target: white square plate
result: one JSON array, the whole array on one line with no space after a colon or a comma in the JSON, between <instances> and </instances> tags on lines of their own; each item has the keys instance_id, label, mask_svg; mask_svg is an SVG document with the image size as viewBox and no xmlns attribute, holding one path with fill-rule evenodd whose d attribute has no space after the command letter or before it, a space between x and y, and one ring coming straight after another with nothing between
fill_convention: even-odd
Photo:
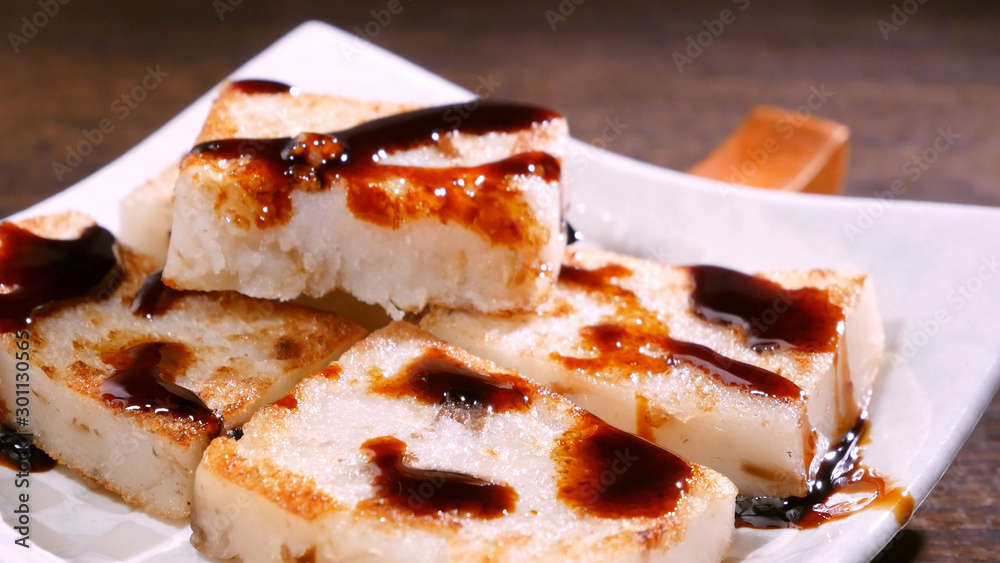
<instances>
[{"instance_id":1,"label":"white square plate","mask_svg":"<svg viewBox=\"0 0 1000 563\"><path fill-rule=\"evenodd\" d=\"M715 263L748 271L815 267L865 271L873 277L887 333L889 357L871 407L871 443L863 450L866 463L908 489L917 503L925 498L961 446L997 389L1000 352L1000 210L981 207L777 193L734 187L623 158L576 141L565 164L573 189L570 221L591 240L605 247L674 263ZM188 523L154 519L63 468L31 477L30 550L15 545L13 524L16 490L12 471L0 470L0 513L7 525L0 528L0 558L9 561L205 561L188 544ZM267 78L297 85L304 90L364 98L438 104L469 100L472 94L394 55L323 23L303 24L236 71L234 78ZM76 208L113 230L119 225L118 201L133 188L175 161L189 149L207 114L214 92L210 92L122 157L77 185L19 214L15 218ZM739 531L730 561L868 561L888 542L900 526L891 512L871 510L811 530Z\"/></svg>"}]
</instances>

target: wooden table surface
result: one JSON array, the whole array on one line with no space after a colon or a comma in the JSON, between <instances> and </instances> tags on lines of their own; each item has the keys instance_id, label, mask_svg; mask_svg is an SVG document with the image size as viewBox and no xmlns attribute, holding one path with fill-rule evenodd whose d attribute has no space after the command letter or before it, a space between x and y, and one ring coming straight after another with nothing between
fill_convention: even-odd
<instances>
[{"instance_id":1,"label":"wooden table surface","mask_svg":"<svg viewBox=\"0 0 1000 563\"><path fill-rule=\"evenodd\" d=\"M493 5L461 1L365 0L356 3L305 1L290 7L253 0L184 0L163 7L129 1L5 0L0 7L0 28L7 40L0 48L0 216L5 216L53 194L86 177L140 141L243 62L304 20L317 19L362 33L371 40L469 89L491 82L496 97L536 102L556 108L569 117L574 136L584 140L598 139L608 119L626 125L608 149L669 168L686 169L718 145L754 104L766 103L794 109L813 102L815 114L848 124L852 131L852 152L845 193L872 198L900 177L912 180L902 198L1000 206L1000 4L993 2L945 2L905 0L874 2L771 2L744 0L620 3L597 0L510 1ZM996 398L945 476L879 561L1000 560L1000 402ZM64 170L68 150L107 117L116 125L81 162ZM149 66L167 73L160 85L126 112L115 102L141 82ZM940 133L955 134L954 142L914 180L912 159L934 143ZM691 48L699 38L708 46Z\"/></svg>"}]
</instances>

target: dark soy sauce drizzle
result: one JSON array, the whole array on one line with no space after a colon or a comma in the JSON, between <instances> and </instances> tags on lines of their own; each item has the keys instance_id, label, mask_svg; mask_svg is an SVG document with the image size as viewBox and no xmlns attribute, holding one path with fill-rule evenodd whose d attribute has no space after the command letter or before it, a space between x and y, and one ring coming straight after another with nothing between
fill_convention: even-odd
<instances>
[{"instance_id":1,"label":"dark soy sauce drizzle","mask_svg":"<svg viewBox=\"0 0 1000 563\"><path fill-rule=\"evenodd\" d=\"M785 348L814 352L831 352L835 350L844 318L842 310L830 302L827 291L810 287L792 290L786 289L771 281L720 267L701 265L688 268L694 284L692 299L694 312L709 321L732 324L742 327L746 333L747 344L757 351Z\"/></svg>"},{"instance_id":2,"label":"dark soy sauce drizzle","mask_svg":"<svg viewBox=\"0 0 1000 563\"><path fill-rule=\"evenodd\" d=\"M514 511L518 495L509 485L490 482L467 474L445 471L421 469L408 466L403 461L407 445L395 437L385 436L368 440L362 446L362 451L371 456L371 461L378 469L373 483L377 492L377 497L364 502L377 506L386 506L402 510L418 516L438 515L442 513L456 513L460 517L477 518L486 520L501 517Z\"/></svg>"},{"instance_id":3,"label":"dark soy sauce drizzle","mask_svg":"<svg viewBox=\"0 0 1000 563\"><path fill-rule=\"evenodd\" d=\"M560 275L560 281L577 285L618 299L618 314L613 321L580 328L581 339L597 353L595 357L577 358L553 354L554 358L568 368L597 373L616 367L624 367L633 371L648 372L662 372L666 364L672 366L683 363L703 369L718 381L728 386L739 387L754 395L795 400L802 398L802 390L793 382L767 370L726 357L704 346L671 338L667 327L653 314L641 307L634 293L613 283L612 279L628 277L633 272L619 265L611 265L592 270L563 265Z\"/></svg>"},{"instance_id":4,"label":"dark soy sauce drizzle","mask_svg":"<svg viewBox=\"0 0 1000 563\"><path fill-rule=\"evenodd\" d=\"M687 491L692 472L691 465L673 454L649 442L610 426L592 415L584 415L578 425L560 437L552 454L557 470L557 497L579 512L603 518L658 517L673 512L682 495Z\"/></svg>"},{"instance_id":5,"label":"dark soy sauce drizzle","mask_svg":"<svg viewBox=\"0 0 1000 563\"><path fill-rule=\"evenodd\" d=\"M336 138L348 146L348 150L345 154L348 160L368 161L384 157L384 153L436 143L442 135L453 131L480 136L492 132L510 132L523 129L561 117L557 112L537 106L490 100L478 100L476 110L468 111L467 104L454 104L398 114L366 122L335 134Z\"/></svg>"},{"instance_id":6,"label":"dark soy sauce drizzle","mask_svg":"<svg viewBox=\"0 0 1000 563\"><path fill-rule=\"evenodd\" d=\"M677 340L668 337L663 349L668 351L670 363L687 363L701 368L711 373L726 385L742 388L751 394L786 399L804 399L803 390L793 382L764 369L728 358L703 345Z\"/></svg>"},{"instance_id":7,"label":"dark soy sauce drizzle","mask_svg":"<svg viewBox=\"0 0 1000 563\"><path fill-rule=\"evenodd\" d=\"M432 214L444 221L458 221L474 226L494 242L501 244L515 244L531 238L525 231L522 217L530 217L530 209L522 198L505 189L505 178L512 176L539 176L549 182L559 179L560 163L554 156L540 152L521 153L500 161L473 167L427 168L379 164L389 153L437 143L449 132L476 134L514 131L560 117L553 111L534 106L481 100L471 113L461 104L413 111L370 121L350 129L330 134L306 133L295 138L263 139L227 139L203 143L192 148L191 155L204 155L217 159L248 159L240 172L268 189L247 190L241 199L252 208L250 217L231 217L240 226L249 227L249 220L261 229L286 223L291 217L291 193L295 191L322 191L338 180L346 183L349 209L360 219L395 229L405 219ZM395 200L377 185L381 183L408 184L416 188L402 192ZM226 201L221 198L216 208L222 209ZM466 193L474 185L476 194Z\"/></svg>"},{"instance_id":8,"label":"dark soy sauce drizzle","mask_svg":"<svg viewBox=\"0 0 1000 563\"><path fill-rule=\"evenodd\" d=\"M40 237L11 223L0 223L0 331L11 331L26 326L33 309L56 301L94 295L110 294L121 280L121 276L110 275L117 269L117 260L113 252L114 236L107 230L96 226L88 227L77 239L59 240Z\"/></svg>"},{"instance_id":9,"label":"dark soy sauce drizzle","mask_svg":"<svg viewBox=\"0 0 1000 563\"><path fill-rule=\"evenodd\" d=\"M598 353L597 357L587 358L556 357L568 368L596 372L619 366L626 366L636 371L663 371L665 362L669 367L684 363L703 369L720 382L728 386L738 387L754 395L786 399L798 399L802 397L802 390L792 382L766 370L725 357L707 347L693 343L676 340L652 330L645 321L642 325L612 324L601 324L584 327L580 331L582 340ZM658 357L650 352L659 352Z\"/></svg>"},{"instance_id":10,"label":"dark soy sauce drizzle","mask_svg":"<svg viewBox=\"0 0 1000 563\"><path fill-rule=\"evenodd\" d=\"M106 355L102 360L116 369L113 375L101 383L99 389L102 398L109 403L130 412L147 412L199 423L204 426L212 437L218 436L222 428L222 421L219 415L208 407L195 393L172 382L175 373L185 369L190 354L185 345L179 343L157 342L146 342Z\"/></svg>"},{"instance_id":11,"label":"dark soy sauce drizzle","mask_svg":"<svg viewBox=\"0 0 1000 563\"><path fill-rule=\"evenodd\" d=\"M167 286L162 281L162 270L147 276L139 291L133 299L130 306L130 311L134 315L149 319L163 314L172 306L181 292Z\"/></svg>"},{"instance_id":12,"label":"dark soy sauce drizzle","mask_svg":"<svg viewBox=\"0 0 1000 563\"><path fill-rule=\"evenodd\" d=\"M631 270L618 264L610 264L593 270L564 264L560 272L559 281L581 286L588 290L602 293L611 296L635 298L634 293L615 284L612 280L616 278L625 278L633 276Z\"/></svg>"},{"instance_id":13,"label":"dark soy sauce drizzle","mask_svg":"<svg viewBox=\"0 0 1000 563\"><path fill-rule=\"evenodd\" d=\"M378 383L372 388L375 392L394 397L412 396L425 404L440 405L498 413L527 410L530 403L531 388L528 384L515 378L483 373L470 369L439 349L431 349L403 369L401 375Z\"/></svg>"},{"instance_id":14,"label":"dark soy sauce drizzle","mask_svg":"<svg viewBox=\"0 0 1000 563\"><path fill-rule=\"evenodd\" d=\"M272 94L295 93L295 89L290 85L280 82L268 80L256 79L250 79L231 82L228 86L228 89L249 95L260 94Z\"/></svg>"},{"instance_id":15,"label":"dark soy sauce drizzle","mask_svg":"<svg viewBox=\"0 0 1000 563\"><path fill-rule=\"evenodd\" d=\"M903 488L890 488L884 478L876 475L861 463L859 445L866 428L866 418L863 414L852 429L847 432L841 442L825 455L815 477L809 484L809 491L804 497L780 498L738 496L736 508L736 526L741 527L772 528L811 528L831 520L841 519L869 507L875 507L891 509L900 525L904 524L912 514L914 501ZM852 495L853 500L836 504L829 504L833 493Z\"/></svg>"},{"instance_id":16,"label":"dark soy sauce drizzle","mask_svg":"<svg viewBox=\"0 0 1000 563\"><path fill-rule=\"evenodd\" d=\"M564 222L566 235L566 239L567 245L571 245L584 239L584 236L579 231L575 230L571 224L568 221Z\"/></svg>"},{"instance_id":17,"label":"dark soy sauce drizzle","mask_svg":"<svg viewBox=\"0 0 1000 563\"><path fill-rule=\"evenodd\" d=\"M5 427L0 427L0 465L18 472L38 473L48 471L55 467L56 461L32 443L29 436L21 435Z\"/></svg>"}]
</instances>

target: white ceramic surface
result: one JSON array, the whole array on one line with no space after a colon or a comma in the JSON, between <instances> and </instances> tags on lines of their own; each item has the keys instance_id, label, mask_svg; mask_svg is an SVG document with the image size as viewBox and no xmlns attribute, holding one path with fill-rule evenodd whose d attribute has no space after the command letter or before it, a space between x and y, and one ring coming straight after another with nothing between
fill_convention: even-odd
<instances>
[{"instance_id":1,"label":"white ceramic surface","mask_svg":"<svg viewBox=\"0 0 1000 563\"><path fill-rule=\"evenodd\" d=\"M606 247L677 263L714 263L751 271L787 267L824 267L868 272L874 279L887 332L889 358L871 408L871 443L863 451L867 463L907 488L919 504L940 477L990 401L1000 379L1000 210L994 208L776 193L734 187L643 164L576 142L565 166L573 184L572 224L592 241ZM0 558L6 561L205 561L188 545L188 524L158 520L126 505L116 497L61 468L31 477L30 550L14 546L14 473L0 468ZM302 25L232 74L235 78L261 77L292 83L306 90L359 97L438 104L467 100L471 94L398 57L325 24L312 22ZM192 143L210 106L211 91L128 153L77 185L15 216L20 217L73 208L91 214L105 226L118 230L118 201L134 187L177 160ZM872 510L808 531L738 531L731 561L821 562L870 560L900 527L890 512Z\"/></svg>"}]
</instances>

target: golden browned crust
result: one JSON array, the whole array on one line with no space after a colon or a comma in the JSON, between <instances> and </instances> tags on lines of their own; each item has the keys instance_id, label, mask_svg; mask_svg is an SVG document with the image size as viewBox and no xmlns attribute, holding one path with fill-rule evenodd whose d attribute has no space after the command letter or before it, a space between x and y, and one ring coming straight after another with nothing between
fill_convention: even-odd
<instances>
[{"instance_id":1,"label":"golden browned crust","mask_svg":"<svg viewBox=\"0 0 1000 563\"><path fill-rule=\"evenodd\" d=\"M228 138L274 138L291 136L303 131L324 133L348 128L363 122L393 114L418 109L418 105L376 101L362 101L322 94L302 93L297 94L281 93L245 93L227 86L223 86L197 139L197 143Z\"/></svg>"},{"instance_id":2,"label":"golden browned crust","mask_svg":"<svg viewBox=\"0 0 1000 563\"><path fill-rule=\"evenodd\" d=\"M62 213L29 218L16 222L17 225L38 236L59 239L70 239L78 237L85 229L96 224L94 220L85 214L75 211L67 211Z\"/></svg>"},{"instance_id":3,"label":"golden browned crust","mask_svg":"<svg viewBox=\"0 0 1000 563\"><path fill-rule=\"evenodd\" d=\"M183 344L184 367L163 377L191 391L224 419L224 427L233 427L249 418L251 409L287 390L301 376L323 366L367 332L358 325L332 313L246 297L233 292L182 292L175 295L166 311L149 319L131 314L131 305L147 277L158 268L154 260L117 243L114 248L119 264L111 294L67 300L33 315L30 337L33 363L55 392L79 411L96 414L97 426L86 416L74 415L72 423L110 451L114 449L116 437L108 431L108 424L146 435L142 438L166 473L193 474L194 466L186 467L175 454L194 462L218 430L211 423L149 412L124 410L119 404L105 399L101 385L116 373L115 355L136 345L151 342L167 342ZM55 428L36 433L36 440L53 458L121 495L127 501L159 512L142 490L120 482L85 456L77 458L70 449L60 450L61 438ZM25 220L21 225L39 236L73 238L95 223L87 216L73 212ZM36 392L39 406L52 402ZM161 512L175 518L187 511Z\"/></svg>"},{"instance_id":4,"label":"golden browned crust","mask_svg":"<svg viewBox=\"0 0 1000 563\"><path fill-rule=\"evenodd\" d=\"M235 319L245 322L252 332L234 333L230 338L245 342L251 339L270 351L281 376L310 368L365 335L365 331L353 323L331 314L318 312L304 307L249 298L232 292L187 292L180 295L171 307L171 312L186 316L202 326L217 325ZM97 358L141 343L172 338L167 334L145 332L109 318L107 307L99 303L85 302L55 307L35 325L33 347L39 367L79 393L90 397L98 408L114 409L101 399L100 384L114 372L112 368ZM255 376L258 370L253 361L236 356L227 358L225 364L217 366L208 378L199 384L198 396L225 418L244 407L250 399L265 394L274 381ZM65 370L47 360L45 337L53 323L60 323L59 311L68 307L79 307L87 323L98 330L99 339L77 338L70 342L80 357ZM117 252L124 271L123 281L111 299L126 312L144 280L155 268L153 261L120 245ZM205 428L199 423L143 412L133 412L128 415L149 432L179 444L188 445L195 436L207 436ZM228 353L226 348L192 340L186 343L191 345L192 363L217 361Z\"/></svg>"},{"instance_id":5,"label":"golden browned crust","mask_svg":"<svg viewBox=\"0 0 1000 563\"><path fill-rule=\"evenodd\" d=\"M241 456L238 452L238 443L230 437L215 439L206 451L202 461L202 470L209 471L244 489L255 493L287 511L308 520L312 520L324 513L346 509L320 490L312 478L296 474L279 466L270 459L260 459L250 460Z\"/></svg>"},{"instance_id":6,"label":"golden browned crust","mask_svg":"<svg viewBox=\"0 0 1000 563\"><path fill-rule=\"evenodd\" d=\"M305 379L290 395L261 410L248 427L248 434L238 443L228 438L217 439L207 451L200 469L236 487L255 493L283 510L310 521L331 513L342 513L354 523L369 522L379 527L427 532L442 538L454 547L462 544L461 535L469 520L444 513L417 515L376 498L369 498L350 506L334 498L307 474L290 470L267 453L271 448L280 448L281 440L268 434L270 428L281 433L305 423L302 417L314 412L315 403L307 412L301 407L313 401L313 393L325 394L330 378L344 384L343 368L335 364ZM584 541L588 552L612 554L647 552L669 548L684 539L689 522L703 510L705 499L715 500L735 495L735 488L716 473L690 464L691 472L686 478L687 488L672 511L654 517L642 516L623 518L623 528L599 539L585 538L558 540L555 548L567 554L581 553L580 540ZM363 378L349 383L369 390L381 380L406 372L409 363L403 361L396 372L388 373L356 363L372 354L382 354L406 341L418 340L421 357L432 351L440 352L474 370L490 374L491 379L518 381L518 392L530 397L533 408L555 409L567 424L595 420L593 416L547 388L525 381L514 373L453 346L408 323L395 322L356 344L350 353L353 376ZM533 539L529 536L511 532L490 539L487 550L484 545L459 547L463 560L484 561L513 556ZM252 460L240 455L242 445L252 452ZM501 455L488 446L487 455ZM538 511L530 511L530 516L538 516Z\"/></svg>"}]
</instances>

